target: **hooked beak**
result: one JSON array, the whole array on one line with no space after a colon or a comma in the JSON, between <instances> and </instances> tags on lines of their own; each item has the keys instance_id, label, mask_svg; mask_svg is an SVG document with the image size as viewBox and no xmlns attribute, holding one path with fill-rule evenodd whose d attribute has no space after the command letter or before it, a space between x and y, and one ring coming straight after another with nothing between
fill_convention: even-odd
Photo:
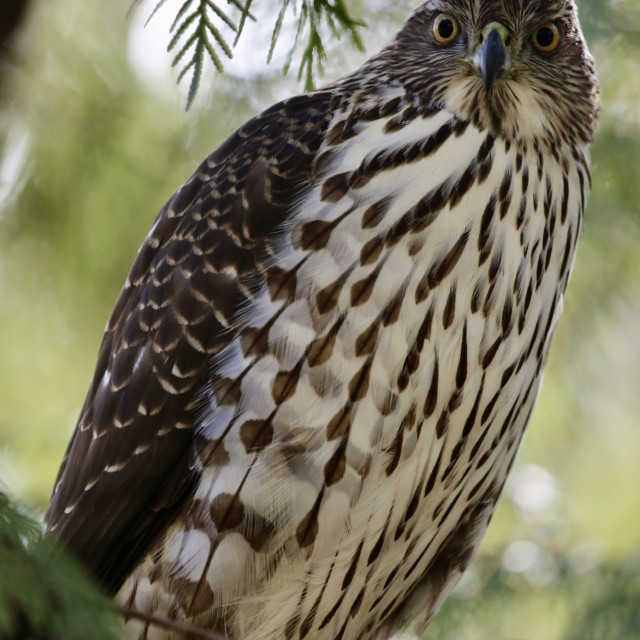
<instances>
[{"instance_id":1,"label":"hooked beak","mask_svg":"<svg viewBox=\"0 0 640 640\"><path fill-rule=\"evenodd\" d=\"M484 40L473 56L473 63L477 73L483 78L485 90L488 93L497 79L506 75L511 70L511 57L505 46L505 41L509 35L506 27L497 22L493 22L486 26L483 32Z\"/></svg>"}]
</instances>

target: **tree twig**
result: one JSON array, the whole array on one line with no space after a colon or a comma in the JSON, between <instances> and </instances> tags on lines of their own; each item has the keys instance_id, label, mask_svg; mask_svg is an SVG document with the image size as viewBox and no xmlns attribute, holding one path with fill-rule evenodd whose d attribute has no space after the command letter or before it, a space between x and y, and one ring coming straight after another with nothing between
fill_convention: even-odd
<instances>
[{"instance_id":1,"label":"tree twig","mask_svg":"<svg viewBox=\"0 0 640 640\"><path fill-rule=\"evenodd\" d=\"M226 637L214 632L208 631L181 621L140 611L131 607L123 606L119 606L118 610L125 618L133 618L147 623L151 625L162 627L176 632L206 640L228 640Z\"/></svg>"}]
</instances>

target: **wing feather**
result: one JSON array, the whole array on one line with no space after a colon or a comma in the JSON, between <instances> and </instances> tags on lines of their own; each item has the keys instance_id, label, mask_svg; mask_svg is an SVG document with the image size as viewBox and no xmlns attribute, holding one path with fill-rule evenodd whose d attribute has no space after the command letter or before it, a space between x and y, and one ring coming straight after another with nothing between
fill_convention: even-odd
<instances>
[{"instance_id":1,"label":"wing feather","mask_svg":"<svg viewBox=\"0 0 640 640\"><path fill-rule=\"evenodd\" d=\"M163 207L140 250L106 328L94 374L80 418L67 449L45 517L48 531L62 541L110 591L116 591L152 542L173 520L199 478L192 458L198 391L206 384L207 362L224 346L234 326L236 312L246 300L245 279L263 277L257 267L272 233L287 217L297 193L310 179L313 160L322 142L333 110L330 91L294 98L274 106L239 129L217 149Z\"/></svg>"}]
</instances>

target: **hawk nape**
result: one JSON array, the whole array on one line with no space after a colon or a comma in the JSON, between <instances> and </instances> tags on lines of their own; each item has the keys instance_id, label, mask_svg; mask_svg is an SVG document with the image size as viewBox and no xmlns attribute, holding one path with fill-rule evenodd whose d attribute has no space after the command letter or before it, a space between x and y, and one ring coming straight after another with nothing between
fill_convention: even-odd
<instances>
[{"instance_id":1,"label":"hawk nape","mask_svg":"<svg viewBox=\"0 0 640 640\"><path fill-rule=\"evenodd\" d=\"M370 640L388 637L400 628L423 629L446 598L479 545L532 411L572 265L590 179L588 152L598 114L598 85L572 0L429 0L415 11L393 41L358 70L323 89L281 102L245 124L215 151L165 205L142 246L107 327L92 382L46 514L47 526L121 602L145 612L186 620L238 640ZM170 638L169 632L131 622L141 638Z\"/></svg>"}]
</instances>

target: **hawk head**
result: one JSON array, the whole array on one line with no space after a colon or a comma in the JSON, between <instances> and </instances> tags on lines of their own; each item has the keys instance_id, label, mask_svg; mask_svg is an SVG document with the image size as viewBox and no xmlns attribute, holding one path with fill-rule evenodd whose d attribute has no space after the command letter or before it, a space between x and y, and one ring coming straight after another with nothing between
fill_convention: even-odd
<instances>
[{"instance_id":1,"label":"hawk head","mask_svg":"<svg viewBox=\"0 0 640 640\"><path fill-rule=\"evenodd\" d=\"M562 139L574 144L587 143L592 139L599 109L599 92L593 60L588 51L577 18L577 10L573 0L428 0L416 10L387 50L383 54L394 78L402 82L409 91L420 96L421 103L443 108L509 139L557 142Z\"/></svg>"}]
</instances>

